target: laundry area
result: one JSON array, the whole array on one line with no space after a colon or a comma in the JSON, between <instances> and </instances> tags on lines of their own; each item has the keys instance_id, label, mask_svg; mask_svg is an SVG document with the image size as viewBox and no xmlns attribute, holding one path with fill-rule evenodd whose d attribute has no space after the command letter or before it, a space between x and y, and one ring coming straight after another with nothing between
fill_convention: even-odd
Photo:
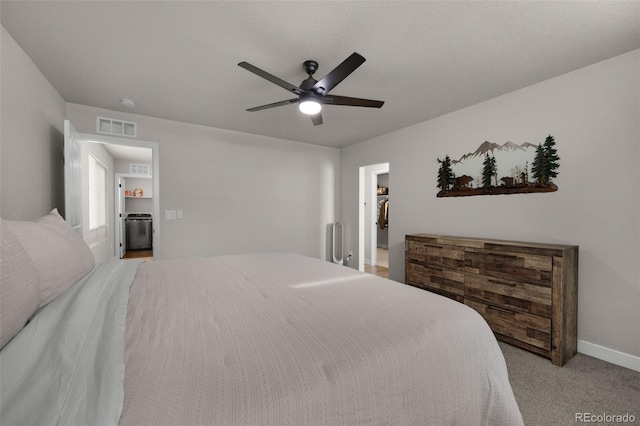
<instances>
[{"instance_id":1,"label":"laundry area","mask_svg":"<svg viewBox=\"0 0 640 426\"><path fill-rule=\"evenodd\" d=\"M131 163L126 170L130 173L117 174L117 181L119 197L118 215L120 219L120 258L153 258L153 182L150 165L144 164L135 164Z\"/></svg>"}]
</instances>

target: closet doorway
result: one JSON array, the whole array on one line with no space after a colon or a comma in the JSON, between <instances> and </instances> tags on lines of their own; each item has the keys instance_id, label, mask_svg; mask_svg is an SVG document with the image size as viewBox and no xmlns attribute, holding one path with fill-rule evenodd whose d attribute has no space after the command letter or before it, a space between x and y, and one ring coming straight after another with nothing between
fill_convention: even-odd
<instances>
[{"instance_id":1,"label":"closet doorway","mask_svg":"<svg viewBox=\"0 0 640 426\"><path fill-rule=\"evenodd\" d=\"M389 208L390 202L389 163L379 163L360 168L360 192L361 204L359 223L359 270L387 278L389 277L389 258L388 254L389 242Z\"/></svg>"}]
</instances>

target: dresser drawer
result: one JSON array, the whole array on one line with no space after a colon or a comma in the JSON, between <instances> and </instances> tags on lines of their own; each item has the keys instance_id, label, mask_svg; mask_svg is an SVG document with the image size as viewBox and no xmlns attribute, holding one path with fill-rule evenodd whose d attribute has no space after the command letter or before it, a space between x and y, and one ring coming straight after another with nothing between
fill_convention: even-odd
<instances>
[{"instance_id":1,"label":"dresser drawer","mask_svg":"<svg viewBox=\"0 0 640 426\"><path fill-rule=\"evenodd\" d=\"M470 273L466 273L464 281L465 283L465 297L473 300L518 312L527 313L547 318L551 318L552 314L552 291L551 287L525 283L517 281Z\"/></svg>"},{"instance_id":2,"label":"dresser drawer","mask_svg":"<svg viewBox=\"0 0 640 426\"><path fill-rule=\"evenodd\" d=\"M415 263L409 262L407 266L406 279L407 284L429 290L434 292L461 302L463 301L464 293L464 273L465 272L431 264Z\"/></svg>"},{"instance_id":3,"label":"dresser drawer","mask_svg":"<svg viewBox=\"0 0 640 426\"><path fill-rule=\"evenodd\" d=\"M464 248L456 246L438 243L437 241L419 240L406 240L406 254L411 262L451 268L464 268L465 262L465 255Z\"/></svg>"},{"instance_id":4,"label":"dresser drawer","mask_svg":"<svg viewBox=\"0 0 640 426\"><path fill-rule=\"evenodd\" d=\"M465 270L470 273L508 280L517 277L517 281L540 286L545 286L551 288L553 283L553 257L528 253L489 250L485 249L467 249L465 255Z\"/></svg>"},{"instance_id":5,"label":"dresser drawer","mask_svg":"<svg viewBox=\"0 0 640 426\"><path fill-rule=\"evenodd\" d=\"M546 352L551 352L551 319L538 316L509 310L497 307L465 298L464 303L480 313L487 322L494 333L519 341L543 350Z\"/></svg>"}]
</instances>

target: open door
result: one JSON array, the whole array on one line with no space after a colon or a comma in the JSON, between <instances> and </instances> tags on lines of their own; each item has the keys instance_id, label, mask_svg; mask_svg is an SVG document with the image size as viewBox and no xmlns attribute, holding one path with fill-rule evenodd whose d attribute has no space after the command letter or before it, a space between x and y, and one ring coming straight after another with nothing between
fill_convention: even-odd
<instances>
[{"instance_id":1,"label":"open door","mask_svg":"<svg viewBox=\"0 0 640 426\"><path fill-rule=\"evenodd\" d=\"M82 171L81 144L81 137L71 124L69 120L64 120L64 169L65 191L65 219L79 236L83 236L82 180L81 171Z\"/></svg>"},{"instance_id":2,"label":"open door","mask_svg":"<svg viewBox=\"0 0 640 426\"><path fill-rule=\"evenodd\" d=\"M125 216L126 218L125 207L125 178L122 176L117 176L116 189L116 201L117 205L116 224L116 244L118 256L119 258L123 258L126 253Z\"/></svg>"}]
</instances>

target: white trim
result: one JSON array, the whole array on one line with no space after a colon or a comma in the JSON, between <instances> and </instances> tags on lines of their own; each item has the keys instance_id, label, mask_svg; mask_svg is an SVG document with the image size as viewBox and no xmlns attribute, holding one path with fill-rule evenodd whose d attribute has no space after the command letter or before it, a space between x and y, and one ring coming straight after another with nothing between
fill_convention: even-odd
<instances>
[{"instance_id":1,"label":"white trim","mask_svg":"<svg viewBox=\"0 0 640 426\"><path fill-rule=\"evenodd\" d=\"M618 351L582 340L578 340L577 345L578 352L617 365L636 371L640 372L640 357Z\"/></svg>"},{"instance_id":2,"label":"white trim","mask_svg":"<svg viewBox=\"0 0 640 426\"><path fill-rule=\"evenodd\" d=\"M359 270L364 271L364 263L373 264L377 263L377 227L376 223L377 219L377 190L376 186L378 174L390 174L390 164L386 162L359 167L359 191L358 248ZM369 243L370 259L366 259L365 240L368 233L370 242ZM366 218L364 214L369 213L369 228L365 229ZM371 187L369 191L366 191L366 180L369 180Z\"/></svg>"},{"instance_id":3,"label":"white trim","mask_svg":"<svg viewBox=\"0 0 640 426\"><path fill-rule=\"evenodd\" d=\"M365 228L365 222L364 218L365 212L365 167L359 167L359 177L358 206L359 210L358 217L358 269L359 270L364 272L365 258L365 240L364 236Z\"/></svg>"},{"instance_id":4,"label":"white trim","mask_svg":"<svg viewBox=\"0 0 640 426\"><path fill-rule=\"evenodd\" d=\"M139 175L127 173L118 173L119 176L126 178L146 179L152 179L155 177L152 175Z\"/></svg>"}]
</instances>

